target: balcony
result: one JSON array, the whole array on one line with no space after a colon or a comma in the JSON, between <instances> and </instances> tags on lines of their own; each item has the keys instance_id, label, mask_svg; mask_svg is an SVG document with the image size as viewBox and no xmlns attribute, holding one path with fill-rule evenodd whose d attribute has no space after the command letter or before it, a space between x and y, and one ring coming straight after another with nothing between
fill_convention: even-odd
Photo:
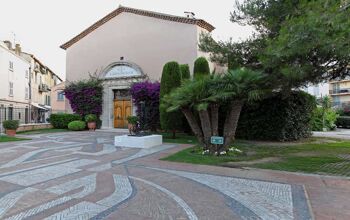
<instances>
[{"instance_id":1,"label":"balcony","mask_svg":"<svg viewBox=\"0 0 350 220\"><path fill-rule=\"evenodd\" d=\"M51 91L50 87L48 85L44 84L41 83L38 88L39 90L39 92L47 92Z\"/></svg>"},{"instance_id":2,"label":"balcony","mask_svg":"<svg viewBox=\"0 0 350 220\"><path fill-rule=\"evenodd\" d=\"M332 95L346 95L350 94L350 88L338 88L340 89L333 90L329 90L329 94Z\"/></svg>"}]
</instances>

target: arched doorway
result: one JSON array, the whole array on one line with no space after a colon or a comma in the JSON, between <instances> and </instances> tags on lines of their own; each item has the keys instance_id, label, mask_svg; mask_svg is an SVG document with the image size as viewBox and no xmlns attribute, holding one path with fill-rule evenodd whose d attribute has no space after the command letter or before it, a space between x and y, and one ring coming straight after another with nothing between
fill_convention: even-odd
<instances>
[{"instance_id":1,"label":"arched doorway","mask_svg":"<svg viewBox=\"0 0 350 220\"><path fill-rule=\"evenodd\" d=\"M133 82L142 80L145 76L141 70L137 65L131 63L125 62L117 62L108 66L103 73L102 77L105 81L105 89L110 92L106 93L106 102L110 103L105 107L109 106L110 118L108 114L104 118L108 120L109 126L116 128L127 128L128 123L127 121L127 117L133 115L133 108L132 99L129 88L132 83ZM105 111L105 113L109 111Z\"/></svg>"}]
</instances>

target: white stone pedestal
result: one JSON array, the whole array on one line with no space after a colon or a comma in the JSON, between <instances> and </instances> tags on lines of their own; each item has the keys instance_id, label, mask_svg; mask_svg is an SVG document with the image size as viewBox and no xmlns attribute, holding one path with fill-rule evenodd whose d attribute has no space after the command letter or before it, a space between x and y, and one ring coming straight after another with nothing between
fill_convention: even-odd
<instances>
[{"instance_id":1,"label":"white stone pedestal","mask_svg":"<svg viewBox=\"0 0 350 220\"><path fill-rule=\"evenodd\" d=\"M150 148L156 146L162 145L162 135L151 135L147 136L139 137L124 135L122 136L116 136L115 139L115 146L121 147L140 148Z\"/></svg>"}]
</instances>

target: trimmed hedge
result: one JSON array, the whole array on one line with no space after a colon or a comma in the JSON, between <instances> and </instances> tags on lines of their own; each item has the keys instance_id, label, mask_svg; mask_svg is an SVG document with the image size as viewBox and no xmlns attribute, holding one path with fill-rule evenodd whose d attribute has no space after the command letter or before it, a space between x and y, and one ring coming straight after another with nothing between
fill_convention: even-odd
<instances>
[{"instance_id":1,"label":"trimmed hedge","mask_svg":"<svg viewBox=\"0 0 350 220\"><path fill-rule=\"evenodd\" d=\"M190 68L188 64L182 64L181 66L180 64L181 75L181 79L183 80L190 79L191 77Z\"/></svg>"},{"instance_id":2,"label":"trimmed hedge","mask_svg":"<svg viewBox=\"0 0 350 220\"><path fill-rule=\"evenodd\" d=\"M86 126L86 123L83 121L73 121L68 124L68 129L74 131L81 131L85 130Z\"/></svg>"},{"instance_id":3,"label":"trimmed hedge","mask_svg":"<svg viewBox=\"0 0 350 220\"><path fill-rule=\"evenodd\" d=\"M243 139L289 141L293 141L308 137L311 135L312 121L313 112L316 107L316 101L314 97L304 92L294 91L287 97L283 97L283 95L279 93L275 93L270 97L253 104L248 104L244 106L240 117L236 136Z\"/></svg>"},{"instance_id":4,"label":"trimmed hedge","mask_svg":"<svg viewBox=\"0 0 350 220\"><path fill-rule=\"evenodd\" d=\"M64 114L60 113L62 114L51 114L50 118L50 122L53 127L59 129L66 129L68 128L68 124L73 121L81 121L82 119L82 117L76 114Z\"/></svg>"},{"instance_id":5,"label":"trimmed hedge","mask_svg":"<svg viewBox=\"0 0 350 220\"><path fill-rule=\"evenodd\" d=\"M346 128L350 128L350 116L341 116L337 118L336 122L336 126L339 127Z\"/></svg>"},{"instance_id":6,"label":"trimmed hedge","mask_svg":"<svg viewBox=\"0 0 350 220\"><path fill-rule=\"evenodd\" d=\"M177 62L173 61L169 62L164 65L161 79L160 88L160 99L161 99L166 95L176 88L180 87L181 83L181 73L180 66ZM179 111L173 112L167 112L165 107L162 104L162 100L161 103L159 107L161 128L164 130L171 130L173 131L178 130L182 128L182 115Z\"/></svg>"},{"instance_id":7,"label":"trimmed hedge","mask_svg":"<svg viewBox=\"0 0 350 220\"><path fill-rule=\"evenodd\" d=\"M200 57L198 58L197 58L194 64L194 78L200 77L203 76L210 75L210 69L209 64L206 58L204 57Z\"/></svg>"}]
</instances>

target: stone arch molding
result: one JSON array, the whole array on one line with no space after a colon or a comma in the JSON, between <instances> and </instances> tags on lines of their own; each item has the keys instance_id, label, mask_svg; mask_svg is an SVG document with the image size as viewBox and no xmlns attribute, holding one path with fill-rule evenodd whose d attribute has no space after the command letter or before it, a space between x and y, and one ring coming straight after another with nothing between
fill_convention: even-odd
<instances>
[{"instance_id":1,"label":"stone arch molding","mask_svg":"<svg viewBox=\"0 0 350 220\"><path fill-rule=\"evenodd\" d=\"M100 77L107 80L110 79L119 79L144 77L145 76L142 70L137 64L129 62L125 62L121 61L122 62L115 62L107 66L102 73L102 77Z\"/></svg>"}]
</instances>

